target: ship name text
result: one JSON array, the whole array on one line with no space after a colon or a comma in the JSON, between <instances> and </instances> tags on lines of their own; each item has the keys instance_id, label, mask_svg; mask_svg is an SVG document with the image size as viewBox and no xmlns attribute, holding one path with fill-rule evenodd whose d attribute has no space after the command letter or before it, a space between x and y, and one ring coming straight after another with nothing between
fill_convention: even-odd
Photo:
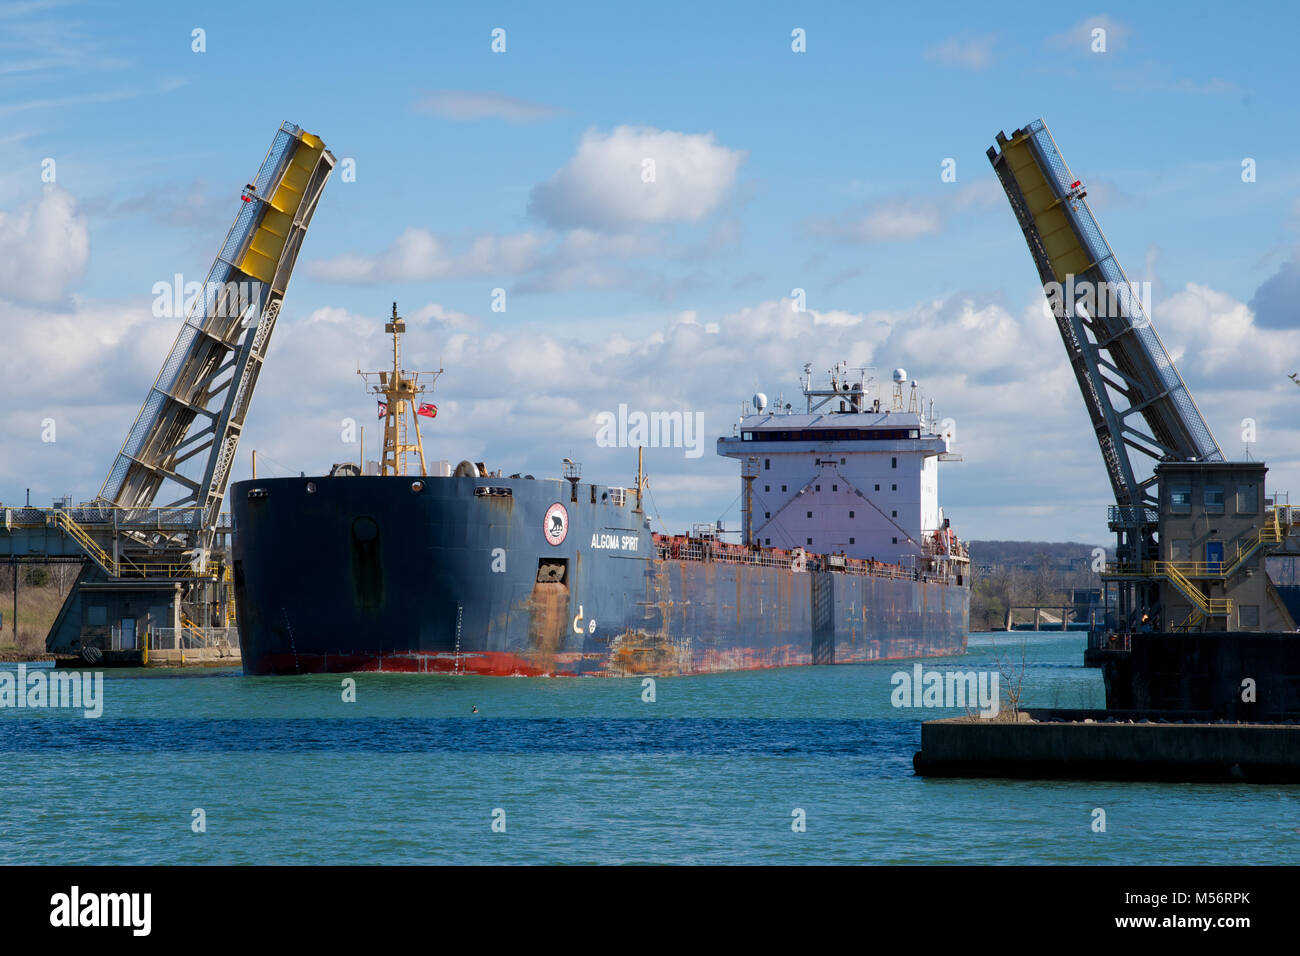
<instances>
[{"instance_id":1,"label":"ship name text","mask_svg":"<svg viewBox=\"0 0 1300 956\"><path fill-rule=\"evenodd\" d=\"M639 536L635 534L625 534L593 533L592 537L591 548L596 549L630 551L637 551L639 546Z\"/></svg>"}]
</instances>

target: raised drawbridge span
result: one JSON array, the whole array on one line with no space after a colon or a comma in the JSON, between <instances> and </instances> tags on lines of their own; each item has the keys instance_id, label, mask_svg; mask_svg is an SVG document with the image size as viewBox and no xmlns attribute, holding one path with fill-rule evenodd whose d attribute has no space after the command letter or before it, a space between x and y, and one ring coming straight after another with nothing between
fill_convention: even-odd
<instances>
[{"instance_id":1,"label":"raised drawbridge span","mask_svg":"<svg viewBox=\"0 0 1300 956\"><path fill-rule=\"evenodd\" d=\"M1148 315L1138 288L1130 282L1094 216L1080 180L1071 172L1042 118L1007 136L1001 132L987 154L1021 228L1045 290L1102 455L1116 502L1109 514L1110 529L1117 533L1118 563L1136 569L1158 559L1159 503L1154 493L1156 463L1224 461L1221 450ZM1123 614L1154 605L1156 584L1154 579L1132 581L1137 593L1122 594Z\"/></svg>"},{"instance_id":2,"label":"raised drawbridge span","mask_svg":"<svg viewBox=\"0 0 1300 956\"><path fill-rule=\"evenodd\" d=\"M1139 288L1130 282L1092 213L1082 184L1069 169L1045 123L1039 119L1008 136L1001 132L986 153L1009 201L1035 263L1099 445L1115 499L1107 518L1117 536L1116 559L1101 577L1118 591L1114 619L1089 642L1140 629L1292 629L1296 623L1266 572L1265 558L1295 552L1300 543L1296 513L1277 496L1260 500L1266 468L1259 462L1228 462L1151 321Z\"/></svg>"},{"instance_id":3,"label":"raised drawbridge span","mask_svg":"<svg viewBox=\"0 0 1300 956\"><path fill-rule=\"evenodd\" d=\"M190 547L210 548L230 470L252 395L300 247L335 160L320 139L286 122L277 133L254 181L244 188L241 208L101 489L97 500L111 507L150 508L167 489L180 496L166 503L167 508L191 507Z\"/></svg>"},{"instance_id":4,"label":"raised drawbridge span","mask_svg":"<svg viewBox=\"0 0 1300 956\"><path fill-rule=\"evenodd\" d=\"M295 263L335 160L321 139L288 122L278 130L255 177L241 191L239 211L94 501L75 506L65 501L55 508L5 508L0 550L14 562L80 554L87 560L47 638L47 649L59 652L137 650L146 623L178 633L233 623L225 545L229 530L221 508L241 433ZM89 605L82 599L91 591L98 595Z\"/></svg>"}]
</instances>

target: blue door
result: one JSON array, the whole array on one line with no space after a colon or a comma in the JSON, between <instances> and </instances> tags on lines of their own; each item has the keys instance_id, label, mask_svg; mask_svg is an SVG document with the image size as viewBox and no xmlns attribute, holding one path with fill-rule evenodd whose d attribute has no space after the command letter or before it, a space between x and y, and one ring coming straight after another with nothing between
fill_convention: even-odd
<instances>
[{"instance_id":1,"label":"blue door","mask_svg":"<svg viewBox=\"0 0 1300 956\"><path fill-rule=\"evenodd\" d=\"M1223 559L1224 555L1224 548L1222 542L1207 542L1206 547L1206 561L1208 569L1211 573L1216 573L1222 570Z\"/></svg>"}]
</instances>

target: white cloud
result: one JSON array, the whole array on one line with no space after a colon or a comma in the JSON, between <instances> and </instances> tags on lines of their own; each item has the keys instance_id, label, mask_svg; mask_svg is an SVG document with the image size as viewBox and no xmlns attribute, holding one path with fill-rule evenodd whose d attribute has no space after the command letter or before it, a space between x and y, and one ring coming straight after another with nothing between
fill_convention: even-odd
<instances>
[{"instance_id":1,"label":"white cloud","mask_svg":"<svg viewBox=\"0 0 1300 956\"><path fill-rule=\"evenodd\" d=\"M510 291L521 293L552 293L580 289L637 289L658 296L673 284L667 277L643 268L629 268L628 261L675 254L671 246L656 236L638 232L604 233L579 227L560 234L553 232L479 236L469 241L461 252L452 252L450 241L421 228L408 228L379 255L350 253L305 264L304 271L321 281L365 284L385 282L486 277L516 280ZM706 253L697 249L696 261Z\"/></svg>"},{"instance_id":2,"label":"white cloud","mask_svg":"<svg viewBox=\"0 0 1300 956\"><path fill-rule=\"evenodd\" d=\"M532 102L489 91L436 90L424 95L414 107L416 111L447 119L460 121L490 118L504 119L511 122L524 123L547 119L561 114L561 110L547 105Z\"/></svg>"},{"instance_id":3,"label":"white cloud","mask_svg":"<svg viewBox=\"0 0 1300 956\"><path fill-rule=\"evenodd\" d=\"M18 302L52 304L64 301L69 287L83 276L89 257L89 236L86 221L71 194L56 186L46 186L39 198L10 213L0 212L0 298Z\"/></svg>"},{"instance_id":4,"label":"white cloud","mask_svg":"<svg viewBox=\"0 0 1300 956\"><path fill-rule=\"evenodd\" d=\"M807 360L819 371L844 358L854 365L880 365L884 379L895 365L905 365L935 400L938 415L957 417L968 464L944 471L945 499L961 533L978 533L979 526L963 522L962 504L988 495L1003 503L1008 460L1017 461L1026 474L1067 476L1057 487L1084 497L1094 453L1070 426L1087 423L1053 325L1028 307L1018 316L993 303L958 298L924 302L907 309L868 313L835 310L795 312L789 299L770 300L715 316L683 311L644 333L614 321L586 333L544 324L502 327L494 320L434 314L412 326L404 345L407 367L447 367L435 395L441 413L425 432L426 449L433 458L482 460L493 468L552 476L564 454L584 463L584 474L596 481L620 482L634 465L634 452L595 446L596 415L626 402L635 409L704 412L707 455L691 462L678 450L650 449L648 462L659 509L669 526L679 529L724 513L737 492L734 466L710 453L715 437L729 433L741 400L758 389L799 407L800 367ZM276 383L256 400L248 438L291 471L320 469L357 451L337 444L338 422L370 413L353 374L356 366L383 368L388 350L379 315L369 318L315 315L308 323L282 328L263 382ZM280 409L293 408L306 380L316 384L306 418L319 426L287 427ZM1094 467L1099 505L1088 518L1104 517L1105 477L1099 462ZM1013 527L1001 514L985 534ZM1026 536L1039 519L1025 517Z\"/></svg>"},{"instance_id":5,"label":"white cloud","mask_svg":"<svg viewBox=\"0 0 1300 956\"><path fill-rule=\"evenodd\" d=\"M528 211L551 225L561 227L623 228L643 224L702 220L716 208L732 186L746 153L717 145L712 134L689 134L646 127L619 126L607 135L593 130L585 133L574 156L546 182L533 187ZM654 163L654 182L642 180L647 159Z\"/></svg>"},{"instance_id":6,"label":"white cloud","mask_svg":"<svg viewBox=\"0 0 1300 956\"><path fill-rule=\"evenodd\" d=\"M984 70L992 61L995 35L983 36L955 36L944 40L927 48L924 54L926 59L946 65L976 70Z\"/></svg>"},{"instance_id":7,"label":"white cloud","mask_svg":"<svg viewBox=\"0 0 1300 956\"><path fill-rule=\"evenodd\" d=\"M177 332L178 321L153 317L148 297L125 301L74 302L67 310L12 304L0 309L0 333L6 344L0 351L0 490L12 505L14 489L30 486L41 491L33 500L67 492L84 499L94 496ZM43 421L48 418L55 422L55 442L42 442Z\"/></svg>"},{"instance_id":8,"label":"white cloud","mask_svg":"<svg viewBox=\"0 0 1300 956\"><path fill-rule=\"evenodd\" d=\"M668 242L662 234L643 228L651 224L701 220L717 207L733 183L744 153L715 145L712 134L698 135L622 126L606 136L593 131L585 135L576 155L547 182L534 187L528 209L556 229L507 235L482 234L457 251L453 241L423 228L407 227L381 254L349 253L306 264L305 272L323 281L357 283L469 278L484 276L519 279L513 291L528 293L589 289L636 288L667 302L708 282L698 271L680 277L628 266L628 261L655 257L692 266L739 244L744 231L735 219L717 224L707 238L692 245ZM642 181L644 159L654 160L654 182Z\"/></svg>"},{"instance_id":9,"label":"white cloud","mask_svg":"<svg viewBox=\"0 0 1300 956\"><path fill-rule=\"evenodd\" d=\"M927 196L892 197L878 200L861 209L839 218L814 220L810 225L812 232L867 244L911 240L940 233L949 219L954 215L973 207L986 207L999 201L1000 193L995 184L983 183L946 188L938 193Z\"/></svg>"},{"instance_id":10,"label":"white cloud","mask_svg":"<svg viewBox=\"0 0 1300 956\"><path fill-rule=\"evenodd\" d=\"M961 463L941 467L941 498L960 535L1104 542L1109 486L1064 349L1038 295L1013 309L994 297L958 294L897 309L863 312L835 309L795 312L789 299L763 301L721 313L701 309L674 313L652 328L613 316L589 325L519 324L495 315L471 316L435 303L402 306L408 325L402 360L407 369L447 369L431 397L440 412L423 430L428 457L485 462L494 468L554 477L565 454L584 463L584 475L594 481L627 484L636 453L595 446L595 416L624 402L642 410L703 412L707 454L695 461L672 449L649 449L648 462L659 511L673 530L722 515L734 526L738 482L734 465L711 454L713 438L730 432L741 401L757 390L799 407L801 364L811 362L817 375L837 361L876 367L886 396L890 369L903 365L934 401L937 416L955 418ZM0 356L0 483L7 498L28 483L42 492L93 495L175 333L176 320L155 320L145 301L82 305L66 316L23 307L2 318L15 347ZM314 472L356 457L358 447L341 442L344 418L370 427L375 407L354 372L385 367L392 359L382 309L368 316L333 307L295 316L291 302L278 327L250 414L235 474L247 477L249 451L259 449L259 468ZM1300 488L1300 396L1285 374L1300 370L1300 331L1258 328L1249 309L1225 293L1193 284L1154 304L1153 317L1226 453L1238 456L1240 420L1254 417L1261 437L1252 454L1270 461L1270 488ZM59 421L59 442L51 446L39 442L41 418ZM366 427L367 457L375 457L378 428Z\"/></svg>"},{"instance_id":11,"label":"white cloud","mask_svg":"<svg viewBox=\"0 0 1300 956\"><path fill-rule=\"evenodd\" d=\"M900 202L887 202L871 210L850 228L848 236L866 243L910 240L940 232L942 219L936 206L923 207Z\"/></svg>"},{"instance_id":12,"label":"white cloud","mask_svg":"<svg viewBox=\"0 0 1300 956\"><path fill-rule=\"evenodd\" d=\"M1154 305L1153 320L1176 363L1184 373L1214 378L1216 387L1226 390L1256 390L1269 378L1279 381L1300 366L1300 328L1295 325L1279 328L1265 327L1247 304L1239 302L1229 295L1196 283L1188 283L1183 290Z\"/></svg>"},{"instance_id":13,"label":"white cloud","mask_svg":"<svg viewBox=\"0 0 1300 956\"><path fill-rule=\"evenodd\" d=\"M536 233L522 233L502 236L484 235L472 239L465 251L453 253L445 240L424 229L411 227L407 229L393 241L385 251L375 256L348 254L307 264L307 272L314 277L326 281L362 283L517 275L535 267L549 236Z\"/></svg>"}]
</instances>

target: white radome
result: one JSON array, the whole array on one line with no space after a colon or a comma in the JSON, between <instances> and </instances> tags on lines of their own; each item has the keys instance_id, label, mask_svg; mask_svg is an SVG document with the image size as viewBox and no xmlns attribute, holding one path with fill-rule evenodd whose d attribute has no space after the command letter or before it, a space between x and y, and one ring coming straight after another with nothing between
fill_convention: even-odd
<instances>
[{"instance_id":1,"label":"white radome","mask_svg":"<svg viewBox=\"0 0 1300 956\"><path fill-rule=\"evenodd\" d=\"M893 372L893 381L900 384L905 383L908 378L906 370L903 368L896 368Z\"/></svg>"},{"instance_id":2,"label":"white radome","mask_svg":"<svg viewBox=\"0 0 1300 956\"><path fill-rule=\"evenodd\" d=\"M764 393L759 392L752 395L752 404L757 412L761 412L767 407L768 399Z\"/></svg>"}]
</instances>

